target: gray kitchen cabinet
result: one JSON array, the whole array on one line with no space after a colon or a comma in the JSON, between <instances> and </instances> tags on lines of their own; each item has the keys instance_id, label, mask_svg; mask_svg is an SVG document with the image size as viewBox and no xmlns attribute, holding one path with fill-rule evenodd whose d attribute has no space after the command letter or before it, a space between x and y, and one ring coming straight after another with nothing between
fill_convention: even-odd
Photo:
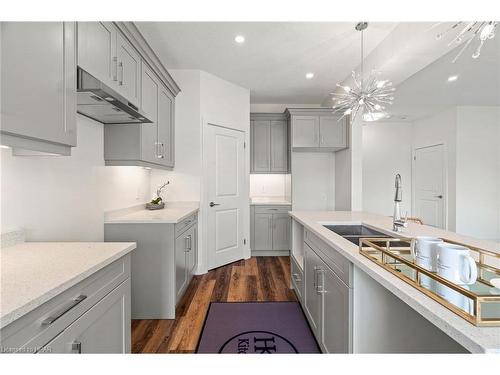
<instances>
[{"instance_id":1,"label":"gray kitchen cabinet","mask_svg":"<svg viewBox=\"0 0 500 375\"><path fill-rule=\"evenodd\" d=\"M115 26L112 22L78 22L78 65L83 69L110 87L115 87L117 80L117 61L116 46L117 30Z\"/></svg>"},{"instance_id":2,"label":"gray kitchen cabinet","mask_svg":"<svg viewBox=\"0 0 500 375\"><path fill-rule=\"evenodd\" d=\"M304 250L304 262L305 292L304 303L305 311L308 317L312 330L319 342L321 339L321 323L322 317L321 311L322 305L321 296L318 292L317 286L318 278L318 271L321 261L314 251L305 243Z\"/></svg>"},{"instance_id":3,"label":"gray kitchen cabinet","mask_svg":"<svg viewBox=\"0 0 500 375\"><path fill-rule=\"evenodd\" d=\"M250 139L251 157L251 173L287 173L289 170L289 153L288 124L283 114L269 113L251 113L250 131L251 133Z\"/></svg>"},{"instance_id":4,"label":"gray kitchen cabinet","mask_svg":"<svg viewBox=\"0 0 500 375\"><path fill-rule=\"evenodd\" d=\"M42 353L62 353L71 352L71 344L75 343L75 351L81 351L87 353L130 353L130 332L131 328L130 301L131 254L126 254L62 292L56 295L41 305L2 328L0 332L0 348L11 348L14 352L29 353L35 352Z\"/></svg>"},{"instance_id":5,"label":"gray kitchen cabinet","mask_svg":"<svg viewBox=\"0 0 500 375\"><path fill-rule=\"evenodd\" d=\"M320 131L319 124L319 116L294 116L292 123L292 148L311 148L319 146Z\"/></svg>"},{"instance_id":6,"label":"gray kitchen cabinet","mask_svg":"<svg viewBox=\"0 0 500 375\"><path fill-rule=\"evenodd\" d=\"M254 216L254 228L255 232L254 237L254 245L251 250L273 250L273 214L269 213L256 213Z\"/></svg>"},{"instance_id":7,"label":"gray kitchen cabinet","mask_svg":"<svg viewBox=\"0 0 500 375\"><path fill-rule=\"evenodd\" d=\"M122 33L118 32L116 38L116 50L117 64L116 68L117 86L117 91L134 104L138 106L140 102L140 89L141 67L141 56L127 40Z\"/></svg>"},{"instance_id":8,"label":"gray kitchen cabinet","mask_svg":"<svg viewBox=\"0 0 500 375\"><path fill-rule=\"evenodd\" d=\"M287 212L292 209L290 205L256 205L251 207L250 213L251 217L251 241L250 245L253 255L288 255L290 248L290 230L291 220Z\"/></svg>"},{"instance_id":9,"label":"gray kitchen cabinet","mask_svg":"<svg viewBox=\"0 0 500 375\"><path fill-rule=\"evenodd\" d=\"M323 264L318 271L319 289L322 299L322 341L324 349L327 353L349 353L350 341L349 335L350 329L350 299L351 291L329 267Z\"/></svg>"},{"instance_id":10,"label":"gray kitchen cabinet","mask_svg":"<svg viewBox=\"0 0 500 375\"><path fill-rule=\"evenodd\" d=\"M77 137L76 128L76 24L72 22L1 22L1 29L1 127L2 144L17 150L24 150L65 155L71 155L71 147L76 146Z\"/></svg>"},{"instance_id":11,"label":"gray kitchen cabinet","mask_svg":"<svg viewBox=\"0 0 500 375\"><path fill-rule=\"evenodd\" d=\"M341 150L348 147L348 119L345 118L339 121L340 116L332 115L332 108L288 108L285 112L290 125L291 133L291 147L293 151L305 151L328 152Z\"/></svg>"},{"instance_id":12,"label":"gray kitchen cabinet","mask_svg":"<svg viewBox=\"0 0 500 375\"><path fill-rule=\"evenodd\" d=\"M339 121L339 116L319 116L320 132L320 148L347 148L347 124L345 120Z\"/></svg>"},{"instance_id":13,"label":"gray kitchen cabinet","mask_svg":"<svg viewBox=\"0 0 500 375\"><path fill-rule=\"evenodd\" d=\"M137 248L132 255L131 262L132 275L131 298L131 313L132 319L174 319L176 305L186 290L192 278L196 266L197 240L197 214L195 213L176 224L158 223L129 223L113 222L105 223L105 242L124 242L132 241L137 243Z\"/></svg>"},{"instance_id":14,"label":"gray kitchen cabinet","mask_svg":"<svg viewBox=\"0 0 500 375\"><path fill-rule=\"evenodd\" d=\"M95 354L100 353L130 353L131 330L130 311L130 278L129 278L92 307L43 348L39 353L67 353L78 354L91 353Z\"/></svg>"},{"instance_id":15,"label":"gray kitchen cabinet","mask_svg":"<svg viewBox=\"0 0 500 375\"><path fill-rule=\"evenodd\" d=\"M175 97L180 90L158 60L151 60L152 56L156 58L149 46L137 30L127 23L117 23L118 32L117 55L117 90L142 109L153 123L122 125L107 124L104 128L104 156L106 165L132 165L171 170L175 167ZM136 44L132 45L130 40L134 40Z\"/></svg>"},{"instance_id":16,"label":"gray kitchen cabinet","mask_svg":"<svg viewBox=\"0 0 500 375\"><path fill-rule=\"evenodd\" d=\"M352 264L342 257L333 249L329 248L326 244L306 230L304 246L304 277L303 294L301 301L314 334L323 351L327 353L347 353L352 351L352 289L344 281L351 283L352 275ZM292 285L298 285L292 272L291 279ZM347 265L346 269L343 264Z\"/></svg>"},{"instance_id":17,"label":"gray kitchen cabinet","mask_svg":"<svg viewBox=\"0 0 500 375\"><path fill-rule=\"evenodd\" d=\"M271 163L270 146L271 142L270 135L270 120L252 120L251 130L252 166L252 172L269 172Z\"/></svg>"},{"instance_id":18,"label":"gray kitchen cabinet","mask_svg":"<svg viewBox=\"0 0 500 375\"><path fill-rule=\"evenodd\" d=\"M272 215L272 223L273 227L272 234L272 249L277 250L290 250L290 230L291 220L288 213L276 213Z\"/></svg>"}]
</instances>

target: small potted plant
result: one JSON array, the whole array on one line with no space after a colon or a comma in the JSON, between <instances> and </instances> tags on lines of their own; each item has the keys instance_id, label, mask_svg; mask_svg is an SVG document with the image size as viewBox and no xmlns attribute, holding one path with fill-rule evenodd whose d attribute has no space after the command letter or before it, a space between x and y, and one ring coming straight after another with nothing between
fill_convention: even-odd
<instances>
[{"instance_id":1,"label":"small potted plant","mask_svg":"<svg viewBox=\"0 0 500 375\"><path fill-rule=\"evenodd\" d=\"M155 210L162 209L165 207L165 203L164 203L162 198L161 195L164 189L166 189L166 186L170 184L169 180L167 182L160 186L156 191L156 198L151 200L152 201L146 204L146 209L151 210Z\"/></svg>"}]
</instances>

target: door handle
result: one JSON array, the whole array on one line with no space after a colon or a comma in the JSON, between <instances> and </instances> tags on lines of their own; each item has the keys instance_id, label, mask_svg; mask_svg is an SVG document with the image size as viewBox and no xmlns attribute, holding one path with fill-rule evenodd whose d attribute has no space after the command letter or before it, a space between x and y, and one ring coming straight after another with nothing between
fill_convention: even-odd
<instances>
[{"instance_id":1,"label":"door handle","mask_svg":"<svg viewBox=\"0 0 500 375\"><path fill-rule=\"evenodd\" d=\"M443 195L438 195L433 197L441 199L443 198Z\"/></svg>"},{"instance_id":2,"label":"door handle","mask_svg":"<svg viewBox=\"0 0 500 375\"><path fill-rule=\"evenodd\" d=\"M188 252L192 250L192 244L191 237L193 236L189 235L186 237L185 238L185 244L186 252Z\"/></svg>"},{"instance_id":3,"label":"door handle","mask_svg":"<svg viewBox=\"0 0 500 375\"><path fill-rule=\"evenodd\" d=\"M209 206L212 207L217 206L221 205L213 202L210 202Z\"/></svg>"}]
</instances>

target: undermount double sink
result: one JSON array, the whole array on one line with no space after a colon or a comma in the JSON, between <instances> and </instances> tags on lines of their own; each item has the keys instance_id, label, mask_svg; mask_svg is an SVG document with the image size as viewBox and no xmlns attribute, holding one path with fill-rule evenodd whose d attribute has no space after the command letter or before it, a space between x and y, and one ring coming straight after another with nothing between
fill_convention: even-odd
<instances>
[{"instance_id":1,"label":"undermount double sink","mask_svg":"<svg viewBox=\"0 0 500 375\"><path fill-rule=\"evenodd\" d=\"M324 225L324 227L339 235L353 243L359 246L360 239L365 238L379 238L388 237L386 234L379 232L368 227L363 225Z\"/></svg>"}]
</instances>

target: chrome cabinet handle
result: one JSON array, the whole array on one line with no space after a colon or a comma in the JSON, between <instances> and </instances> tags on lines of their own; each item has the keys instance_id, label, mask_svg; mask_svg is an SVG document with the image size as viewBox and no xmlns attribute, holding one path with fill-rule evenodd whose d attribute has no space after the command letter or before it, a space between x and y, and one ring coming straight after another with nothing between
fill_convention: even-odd
<instances>
[{"instance_id":1,"label":"chrome cabinet handle","mask_svg":"<svg viewBox=\"0 0 500 375\"><path fill-rule=\"evenodd\" d=\"M443 195L438 195L433 197L441 199L443 198Z\"/></svg>"},{"instance_id":2,"label":"chrome cabinet handle","mask_svg":"<svg viewBox=\"0 0 500 375\"><path fill-rule=\"evenodd\" d=\"M317 275L318 267L316 266L315 265L314 270L313 283L313 287L314 287L316 291L317 288Z\"/></svg>"},{"instance_id":3,"label":"chrome cabinet handle","mask_svg":"<svg viewBox=\"0 0 500 375\"><path fill-rule=\"evenodd\" d=\"M317 294L321 294L325 293L324 286L324 280L322 280L321 286L319 283L319 275L323 275L323 270L320 268L319 267L317 273L318 277L318 281L317 283L316 290Z\"/></svg>"},{"instance_id":4,"label":"chrome cabinet handle","mask_svg":"<svg viewBox=\"0 0 500 375\"><path fill-rule=\"evenodd\" d=\"M45 326L50 325L60 318L69 311L86 299L88 297L85 295L80 295L75 299L71 301L65 306L58 311L56 315L52 316L49 317L42 321L42 326Z\"/></svg>"},{"instance_id":5,"label":"chrome cabinet handle","mask_svg":"<svg viewBox=\"0 0 500 375\"><path fill-rule=\"evenodd\" d=\"M300 282L301 280L300 275L296 273L292 274L292 276L296 282Z\"/></svg>"},{"instance_id":6,"label":"chrome cabinet handle","mask_svg":"<svg viewBox=\"0 0 500 375\"><path fill-rule=\"evenodd\" d=\"M191 235L187 235L189 236L185 237L185 246L186 250L184 251L188 252L192 250L192 237Z\"/></svg>"},{"instance_id":7,"label":"chrome cabinet handle","mask_svg":"<svg viewBox=\"0 0 500 375\"><path fill-rule=\"evenodd\" d=\"M209 206L212 207L217 206L221 205L213 202L210 202Z\"/></svg>"},{"instance_id":8,"label":"chrome cabinet handle","mask_svg":"<svg viewBox=\"0 0 500 375\"><path fill-rule=\"evenodd\" d=\"M161 159L162 157L161 152L158 150L160 150L161 142L155 142L155 154L158 159Z\"/></svg>"},{"instance_id":9,"label":"chrome cabinet handle","mask_svg":"<svg viewBox=\"0 0 500 375\"><path fill-rule=\"evenodd\" d=\"M118 64L118 68L120 68L120 73L121 71L119 82L118 80L118 85L122 86L123 84L123 62L119 62Z\"/></svg>"},{"instance_id":10,"label":"chrome cabinet handle","mask_svg":"<svg viewBox=\"0 0 500 375\"><path fill-rule=\"evenodd\" d=\"M112 79L113 81L117 81L117 73L118 67L117 69L118 64L117 57L113 57L113 63L112 70L113 68Z\"/></svg>"},{"instance_id":11,"label":"chrome cabinet handle","mask_svg":"<svg viewBox=\"0 0 500 375\"><path fill-rule=\"evenodd\" d=\"M165 156L165 149L164 142L163 144L161 141L160 146L161 151L160 155L162 155L159 157L163 159Z\"/></svg>"},{"instance_id":12,"label":"chrome cabinet handle","mask_svg":"<svg viewBox=\"0 0 500 375\"><path fill-rule=\"evenodd\" d=\"M82 346L81 342L74 340L71 344L71 353L74 354L81 354L82 352Z\"/></svg>"}]
</instances>

